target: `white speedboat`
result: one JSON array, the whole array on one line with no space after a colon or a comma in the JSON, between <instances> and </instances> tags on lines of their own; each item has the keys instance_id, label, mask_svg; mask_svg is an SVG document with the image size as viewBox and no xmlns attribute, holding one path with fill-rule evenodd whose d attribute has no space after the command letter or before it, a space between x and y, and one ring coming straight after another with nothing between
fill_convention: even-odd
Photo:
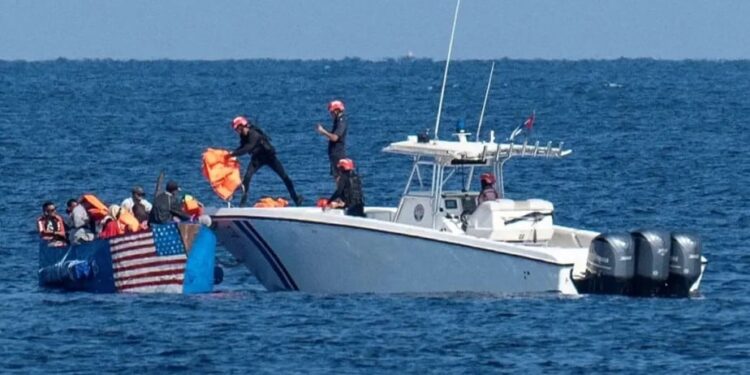
<instances>
[{"instance_id":1,"label":"white speedboat","mask_svg":"<svg viewBox=\"0 0 750 375\"><path fill-rule=\"evenodd\" d=\"M383 151L410 157L414 163L398 207L367 207L366 218L346 216L339 210L323 210L317 208L219 208L210 212L219 241L271 291L294 290L316 293L411 293L458 292L503 293L553 292L572 294L595 292L640 295L687 295L697 291L706 260L700 256L700 241L696 236L652 230L621 234L605 234L557 225L553 221L554 205L542 199L512 200L504 198L476 205L477 192L468 189L471 178L462 181L459 177L473 174L474 168L490 168L498 178L498 188L503 196L502 166L511 158L563 158L572 152L559 145L522 144L468 141L467 134L459 133L455 141L427 140L412 136L405 141L392 143Z\"/></svg>"},{"instance_id":2,"label":"white speedboat","mask_svg":"<svg viewBox=\"0 0 750 375\"><path fill-rule=\"evenodd\" d=\"M572 153L559 145L496 143L492 134L488 142L469 141L468 134L459 129L453 141L437 140L440 119L460 1L456 5L434 132L435 140L414 136L389 145L383 151L410 157L414 163L398 207L370 207L365 209L366 218L345 216L338 210L324 211L318 208L220 208L209 211L219 240L240 262L244 263L269 291L294 290L317 293L411 293L456 292L502 293L555 292L566 294L597 293L684 296L697 292L705 265L699 238L689 234L646 229L633 233L605 234L553 224L553 204L542 199L514 200L502 198L477 205L478 192L470 190L470 178L461 181L460 176L472 175L476 168L490 168L497 177L501 195L503 186L502 169L505 162L514 157L562 158ZM493 63L477 130L479 135L492 79Z\"/></svg>"}]
</instances>

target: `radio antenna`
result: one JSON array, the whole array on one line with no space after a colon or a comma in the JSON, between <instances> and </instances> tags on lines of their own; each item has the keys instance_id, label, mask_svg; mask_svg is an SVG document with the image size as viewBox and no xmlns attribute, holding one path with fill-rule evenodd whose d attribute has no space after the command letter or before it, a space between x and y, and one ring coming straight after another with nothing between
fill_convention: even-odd
<instances>
[{"instance_id":1,"label":"radio antenna","mask_svg":"<svg viewBox=\"0 0 750 375\"><path fill-rule=\"evenodd\" d=\"M450 61L451 57L455 31L459 9L461 0L457 0L454 16L451 34L445 68L441 91L437 116L435 125L434 138L436 141L438 138L438 133L445 91Z\"/></svg>"}]
</instances>

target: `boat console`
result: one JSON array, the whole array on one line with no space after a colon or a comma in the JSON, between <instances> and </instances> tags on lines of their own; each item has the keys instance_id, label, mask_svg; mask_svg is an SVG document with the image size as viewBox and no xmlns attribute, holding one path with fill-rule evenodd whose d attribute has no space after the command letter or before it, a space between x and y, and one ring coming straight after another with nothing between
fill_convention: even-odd
<instances>
[{"instance_id":1,"label":"boat console","mask_svg":"<svg viewBox=\"0 0 750 375\"><path fill-rule=\"evenodd\" d=\"M545 243L551 239L554 233L552 216L553 206L551 202L539 199L520 200L516 201L509 199L500 199L484 202L477 207L473 214L469 216L467 220L466 233L477 237L486 238L497 241L533 243Z\"/></svg>"},{"instance_id":2,"label":"boat console","mask_svg":"<svg viewBox=\"0 0 750 375\"><path fill-rule=\"evenodd\" d=\"M445 216L453 218L460 218L469 215L474 212L477 206L477 202L478 192L445 192L441 195L442 201L442 206L440 210Z\"/></svg>"}]
</instances>

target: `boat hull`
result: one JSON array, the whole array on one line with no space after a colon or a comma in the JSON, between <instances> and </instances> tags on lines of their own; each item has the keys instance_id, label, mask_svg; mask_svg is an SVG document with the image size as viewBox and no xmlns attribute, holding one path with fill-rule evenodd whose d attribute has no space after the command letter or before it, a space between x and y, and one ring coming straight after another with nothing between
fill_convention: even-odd
<instances>
[{"instance_id":1,"label":"boat hull","mask_svg":"<svg viewBox=\"0 0 750 375\"><path fill-rule=\"evenodd\" d=\"M215 230L220 241L239 261L243 262L269 291L297 290L314 293L420 293L453 292L505 293L548 292L577 293L570 277L573 264L526 257L462 243L462 239L435 231L431 237L399 230L398 225L391 223L380 223L380 227L372 225L377 220L331 216L328 221L323 215L283 215L283 210L229 209L229 213L212 215Z\"/></svg>"}]
</instances>

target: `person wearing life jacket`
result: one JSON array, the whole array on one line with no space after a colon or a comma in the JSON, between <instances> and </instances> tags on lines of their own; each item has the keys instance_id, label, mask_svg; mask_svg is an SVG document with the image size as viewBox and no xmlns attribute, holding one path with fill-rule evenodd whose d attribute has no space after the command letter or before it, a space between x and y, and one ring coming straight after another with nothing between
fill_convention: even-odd
<instances>
[{"instance_id":1,"label":"person wearing life jacket","mask_svg":"<svg viewBox=\"0 0 750 375\"><path fill-rule=\"evenodd\" d=\"M328 105L328 110L332 120L332 127L330 131L324 128L319 122L316 126L316 131L328 140L328 147L327 151L330 163L330 168L331 174L335 179L339 173L339 168L336 166L339 160L347 158L345 142L348 128L345 113L345 108L344 103L340 100L333 100Z\"/></svg>"},{"instance_id":2,"label":"person wearing life jacket","mask_svg":"<svg viewBox=\"0 0 750 375\"><path fill-rule=\"evenodd\" d=\"M80 200L72 199L68 201L67 210L69 213L69 223L71 230L69 237L70 242L74 244L78 244L85 242L93 241L95 239L94 230L94 225L87 211L87 204Z\"/></svg>"},{"instance_id":3,"label":"person wearing life jacket","mask_svg":"<svg viewBox=\"0 0 750 375\"><path fill-rule=\"evenodd\" d=\"M145 199L145 190L140 186L134 186L131 191L131 197L124 199L120 205L121 209L132 213L139 223L147 222L148 220L149 214L152 208L152 204Z\"/></svg>"},{"instance_id":4,"label":"person wearing life jacket","mask_svg":"<svg viewBox=\"0 0 750 375\"><path fill-rule=\"evenodd\" d=\"M239 135L240 141L239 147L229 154L228 157L236 157L248 154L252 157L248 166L243 179L243 192L240 203L240 207L246 205L248 197L250 184L253 176L258 170L264 166L270 167L283 181L292 199L298 207L301 205L303 198L297 194L292 181L286 173L282 164L278 159L274 148L271 144L268 136L259 128L250 122L243 116L238 116L232 120L232 128Z\"/></svg>"},{"instance_id":5,"label":"person wearing life jacket","mask_svg":"<svg viewBox=\"0 0 750 375\"><path fill-rule=\"evenodd\" d=\"M191 220L190 216L182 210L182 206L176 196L180 189L178 185L175 181L169 181L166 186L166 191L162 192L155 197L152 209L149 215L149 224L162 224L171 223L177 220Z\"/></svg>"},{"instance_id":6,"label":"person wearing life jacket","mask_svg":"<svg viewBox=\"0 0 750 375\"><path fill-rule=\"evenodd\" d=\"M64 246L67 242L63 219L56 213L56 209L54 203L47 201L42 206L42 210L43 214L37 219L37 225L39 234L41 239L48 242L52 246Z\"/></svg>"},{"instance_id":7,"label":"person wearing life jacket","mask_svg":"<svg viewBox=\"0 0 750 375\"><path fill-rule=\"evenodd\" d=\"M104 239L110 238L124 233L123 229L118 221L121 210L121 206L116 205L109 206L107 215L101 220L100 224L102 229L99 233L99 238Z\"/></svg>"},{"instance_id":8,"label":"person wearing life jacket","mask_svg":"<svg viewBox=\"0 0 750 375\"><path fill-rule=\"evenodd\" d=\"M350 159L342 159L337 162L338 175L336 179L336 190L328 200L327 208L341 208L345 209L345 214L351 216L366 217L364 210L364 203L361 179L354 170L354 162Z\"/></svg>"},{"instance_id":9,"label":"person wearing life jacket","mask_svg":"<svg viewBox=\"0 0 750 375\"><path fill-rule=\"evenodd\" d=\"M495 200L500 198L500 196L495 188L495 184L496 180L495 176L491 173L483 173L480 177L481 191L477 199L477 205L481 204L486 201Z\"/></svg>"}]
</instances>

